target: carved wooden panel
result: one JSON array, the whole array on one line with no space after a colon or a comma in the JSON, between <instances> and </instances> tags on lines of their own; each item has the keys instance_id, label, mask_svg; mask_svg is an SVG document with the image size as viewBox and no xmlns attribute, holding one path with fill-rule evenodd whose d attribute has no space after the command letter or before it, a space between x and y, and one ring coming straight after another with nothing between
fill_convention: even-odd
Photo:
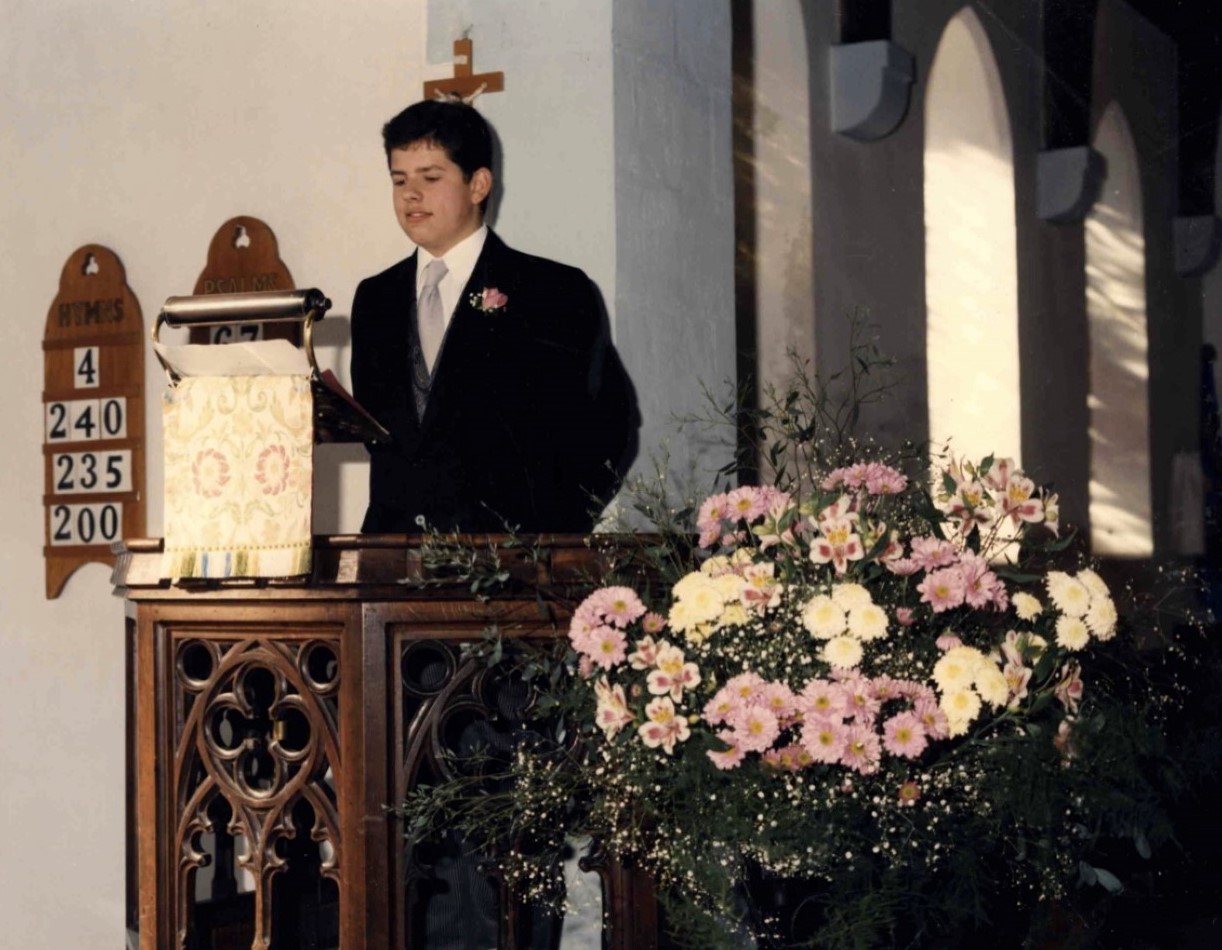
<instances>
[{"instance_id":1,"label":"carved wooden panel","mask_svg":"<svg viewBox=\"0 0 1222 950\"><path fill-rule=\"evenodd\" d=\"M425 566L416 541L380 537L315 538L315 569L309 582L233 580L167 585L160 579L160 542L125 542L114 580L128 599L130 780L136 804L129 814L129 885L140 892L129 908L129 934L143 950L333 950L428 950L425 896L436 880L434 855L408 852L401 823L386 813L416 783L448 774L478 745L504 757L519 743L531 693L509 670L461 655L462 642L477 640L492 622L511 636L552 637L566 626L571 595L601 569L602 555L575 537L553 541L540 558L504 549L505 567L531 584L485 600L471 599L464 584L419 586ZM649 950L656 945L656 912L647 879L594 853L584 864L602 879L605 950ZM494 943L503 950L539 947L548 927L533 912L512 905L501 895L495 900Z\"/></svg>"},{"instance_id":2,"label":"carved wooden panel","mask_svg":"<svg viewBox=\"0 0 1222 950\"><path fill-rule=\"evenodd\" d=\"M174 861L173 899L176 947L214 946L219 924L213 911L225 901L251 910L237 937L243 947L269 948L278 922L300 918L302 894L301 883L316 879L320 905L343 900L344 843L340 831L337 789L344 767L338 730L340 685L342 672L340 637L338 631L291 633L253 629L249 634L183 630L171 637L173 738L173 832L169 842ZM198 872L211 868L210 893L201 896L195 882ZM296 945L292 937L283 932L276 945ZM334 909L315 914L339 920ZM201 910L208 919L206 928L200 926Z\"/></svg>"}]
</instances>

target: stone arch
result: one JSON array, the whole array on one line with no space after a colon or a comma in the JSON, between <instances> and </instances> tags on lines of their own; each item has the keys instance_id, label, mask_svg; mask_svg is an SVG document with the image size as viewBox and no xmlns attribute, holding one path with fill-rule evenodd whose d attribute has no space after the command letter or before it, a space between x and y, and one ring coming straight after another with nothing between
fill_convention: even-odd
<instances>
[{"instance_id":1,"label":"stone arch","mask_svg":"<svg viewBox=\"0 0 1222 950\"><path fill-rule=\"evenodd\" d=\"M1001 76L984 28L974 10L966 6L947 22L930 67L924 102L924 199L929 429L935 448L949 440L952 451L978 459L990 453L1020 458L1021 452L1015 199L1013 168L1013 140Z\"/></svg>"},{"instance_id":2,"label":"stone arch","mask_svg":"<svg viewBox=\"0 0 1222 950\"><path fill-rule=\"evenodd\" d=\"M1146 557L1153 555L1152 506L1150 476L1149 389L1145 246L1140 170L1132 132L1120 106L1114 102L1105 109L1097 126L1093 146L1107 161L1107 176L1102 195L1085 220L1086 293L1089 336L1089 392L1088 397L1090 449L1089 512L1091 548L1097 556Z\"/></svg>"}]
</instances>

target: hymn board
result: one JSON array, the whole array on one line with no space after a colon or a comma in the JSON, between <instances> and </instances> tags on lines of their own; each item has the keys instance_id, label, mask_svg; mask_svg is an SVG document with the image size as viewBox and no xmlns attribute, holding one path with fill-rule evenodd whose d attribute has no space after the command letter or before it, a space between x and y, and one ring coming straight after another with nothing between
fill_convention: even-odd
<instances>
[{"instance_id":1,"label":"hymn board","mask_svg":"<svg viewBox=\"0 0 1222 950\"><path fill-rule=\"evenodd\" d=\"M70 256L61 273L59 291L50 308L44 334L44 498L46 597L57 597L68 577L81 565L94 561L115 564L110 545L124 537L140 537L145 533L144 336L140 306L126 282L124 268L114 252L100 245L85 245Z\"/></svg>"},{"instance_id":2,"label":"hymn board","mask_svg":"<svg viewBox=\"0 0 1222 950\"><path fill-rule=\"evenodd\" d=\"M293 279L280 257L276 237L267 223L250 216L237 216L222 224L211 241L205 266L198 278L193 291L195 295L265 291L282 291L294 289ZM285 323L253 324L194 327L189 330L189 342L193 344L243 342L252 342L264 339L287 339L295 345L301 345L301 325L297 322Z\"/></svg>"}]
</instances>

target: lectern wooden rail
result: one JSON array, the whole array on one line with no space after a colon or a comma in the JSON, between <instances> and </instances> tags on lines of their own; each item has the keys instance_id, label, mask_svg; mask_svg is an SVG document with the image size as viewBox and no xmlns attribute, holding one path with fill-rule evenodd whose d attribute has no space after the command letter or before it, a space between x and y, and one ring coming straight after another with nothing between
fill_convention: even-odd
<instances>
[{"instance_id":1,"label":"lectern wooden rail","mask_svg":"<svg viewBox=\"0 0 1222 950\"><path fill-rule=\"evenodd\" d=\"M430 583L420 541L402 535L316 538L311 577L281 581L226 580L173 584L161 579L161 542L132 540L116 546L115 591L126 598L128 738L128 932L140 950L341 948L345 950L430 950L421 925L421 889L429 877L385 806L401 802L412 785L446 773L446 752L473 727L491 736L514 728L520 691L482 661L463 658L460 647L495 623L506 637L552 637L564 633L571 608L608 563L613 541L593 546L577 536L549 537L533 548L500 551L513 580L506 592L477 599L464 584ZM656 907L648 880L638 872L591 858L603 896L603 946L613 950L640 950L656 946ZM499 947L509 950L539 945L528 914L501 895Z\"/></svg>"}]
</instances>

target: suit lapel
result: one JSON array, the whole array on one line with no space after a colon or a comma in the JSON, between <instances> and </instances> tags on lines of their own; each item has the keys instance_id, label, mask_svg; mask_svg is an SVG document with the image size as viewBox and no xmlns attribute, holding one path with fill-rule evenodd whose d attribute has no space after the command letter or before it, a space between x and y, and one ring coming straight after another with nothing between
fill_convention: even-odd
<instances>
[{"instance_id":1,"label":"suit lapel","mask_svg":"<svg viewBox=\"0 0 1222 950\"><path fill-rule=\"evenodd\" d=\"M479 364L479 355L491 346L492 317L471 303L473 296L477 301L486 287L505 287L496 281L499 273L503 280L509 275L502 274L503 242L489 229L481 254L471 275L458 300L447 331L444 345L434 376L428 404L420 427L426 431L433 425L448 401L456 398L456 393L464 384L464 369ZM412 313L412 333L415 326L415 303L413 294Z\"/></svg>"}]
</instances>

